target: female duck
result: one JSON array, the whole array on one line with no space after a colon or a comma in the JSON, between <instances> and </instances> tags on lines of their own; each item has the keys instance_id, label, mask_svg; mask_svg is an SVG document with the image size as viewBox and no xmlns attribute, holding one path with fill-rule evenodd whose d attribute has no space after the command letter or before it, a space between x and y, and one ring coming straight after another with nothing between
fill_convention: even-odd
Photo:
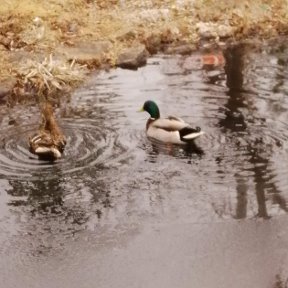
<instances>
[{"instance_id":1,"label":"female duck","mask_svg":"<svg viewBox=\"0 0 288 288\"><path fill-rule=\"evenodd\" d=\"M42 124L41 122L38 132L34 136L29 138L30 153L37 154L39 158L47 160L55 160L61 157L64 150L66 143L65 137L61 131L57 123L53 113L53 109L50 103L45 103L42 107Z\"/></svg>"},{"instance_id":2,"label":"female duck","mask_svg":"<svg viewBox=\"0 0 288 288\"><path fill-rule=\"evenodd\" d=\"M147 120L146 127L146 132L147 136L160 141L163 142L175 144L186 144L192 141L196 138L204 134L200 127L192 128L189 124L185 123L182 119L174 116L170 116L167 118L160 118L160 113L159 109L157 105L154 101L149 100L144 103L144 105L140 111L145 111L149 113L151 117Z\"/></svg>"}]
</instances>

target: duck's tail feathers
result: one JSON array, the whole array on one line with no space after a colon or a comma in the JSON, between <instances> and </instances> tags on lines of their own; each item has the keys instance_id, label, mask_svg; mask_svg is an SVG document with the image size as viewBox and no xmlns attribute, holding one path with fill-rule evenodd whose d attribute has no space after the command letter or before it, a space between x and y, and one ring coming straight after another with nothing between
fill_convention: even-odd
<instances>
[{"instance_id":1,"label":"duck's tail feathers","mask_svg":"<svg viewBox=\"0 0 288 288\"><path fill-rule=\"evenodd\" d=\"M44 156L45 158L46 154L48 157L50 154L53 158L57 159L61 158L61 153L57 148L53 147L50 147L40 146L35 149L35 154L37 154L39 156Z\"/></svg>"},{"instance_id":2,"label":"duck's tail feathers","mask_svg":"<svg viewBox=\"0 0 288 288\"><path fill-rule=\"evenodd\" d=\"M181 140L183 141L187 141L192 140L204 134L200 127L193 128L188 126L189 127L185 127L179 131Z\"/></svg>"},{"instance_id":3,"label":"duck's tail feathers","mask_svg":"<svg viewBox=\"0 0 288 288\"><path fill-rule=\"evenodd\" d=\"M188 134L184 136L183 137L184 140L192 140L199 137L200 136L206 133L203 131L199 131L201 132L195 132Z\"/></svg>"}]
</instances>

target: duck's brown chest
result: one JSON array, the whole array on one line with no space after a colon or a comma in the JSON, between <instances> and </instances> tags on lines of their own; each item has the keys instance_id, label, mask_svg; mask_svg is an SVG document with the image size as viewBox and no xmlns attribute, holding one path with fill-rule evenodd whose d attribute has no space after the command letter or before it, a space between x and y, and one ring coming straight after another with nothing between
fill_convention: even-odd
<instances>
[{"instance_id":1,"label":"duck's brown chest","mask_svg":"<svg viewBox=\"0 0 288 288\"><path fill-rule=\"evenodd\" d=\"M149 118L146 123L146 131L147 131L149 127L155 120L156 119L150 118Z\"/></svg>"}]
</instances>

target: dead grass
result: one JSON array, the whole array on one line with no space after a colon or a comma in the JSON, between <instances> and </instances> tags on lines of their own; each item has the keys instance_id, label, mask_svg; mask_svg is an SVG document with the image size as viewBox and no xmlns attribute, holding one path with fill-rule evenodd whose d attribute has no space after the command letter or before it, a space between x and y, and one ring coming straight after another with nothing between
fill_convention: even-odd
<instances>
[{"instance_id":1,"label":"dead grass","mask_svg":"<svg viewBox=\"0 0 288 288\"><path fill-rule=\"evenodd\" d=\"M198 41L199 37L196 24L200 22L210 22L233 26L235 32L234 37L238 39L251 36L269 37L282 33L288 33L288 0L259 0L251 1L221 0L217 1L211 0L153 0L46 0L2 0L0 7L0 63L2 68L0 74L0 81L11 74L22 75L22 81L26 81L35 69L40 73L37 81L33 78L34 84L38 81L48 92L53 87L59 88L43 71L47 63L36 63L31 60L30 64L24 63L11 63L10 58L11 50L22 50L40 54L48 57L60 44L73 46L76 41L109 40L114 44L108 56L113 64L118 54L124 47L132 45L136 42L146 43L151 35L158 35L160 41L169 43L174 41L183 40L194 43ZM120 37L133 30L133 37ZM73 81L73 77L67 81L70 85ZM68 69L63 71L66 78ZM80 68L75 65L74 70Z\"/></svg>"},{"instance_id":2,"label":"dead grass","mask_svg":"<svg viewBox=\"0 0 288 288\"><path fill-rule=\"evenodd\" d=\"M55 60L50 54L49 58L45 58L42 62L36 61L29 59L25 62L21 64L18 71L20 79L22 79L23 83L28 85L33 88L37 90L39 94L46 92L47 95L52 95L64 89L68 86L72 86L84 80L87 70L85 66L81 66L74 62L70 64L62 60Z\"/></svg>"}]
</instances>

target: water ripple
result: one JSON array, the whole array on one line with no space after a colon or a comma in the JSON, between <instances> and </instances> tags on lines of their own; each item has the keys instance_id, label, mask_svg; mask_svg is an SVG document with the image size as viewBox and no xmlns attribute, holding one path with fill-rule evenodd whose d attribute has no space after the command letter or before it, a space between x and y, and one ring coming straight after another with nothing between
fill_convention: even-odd
<instances>
[{"instance_id":1,"label":"water ripple","mask_svg":"<svg viewBox=\"0 0 288 288\"><path fill-rule=\"evenodd\" d=\"M114 165L121 161L129 158L129 142L136 140L140 135L136 133L129 133L122 139L121 133L117 133L116 129L103 125L96 121L85 119L62 119L61 124L64 133L67 139L67 143L63 157L55 162L50 162L39 160L37 156L29 152L28 141L28 137L34 133L37 125L22 126L20 130L16 131L14 127L9 128L8 130L2 131L1 143L0 156L0 175L5 178L21 180L31 180L43 177L46 179L51 179L57 177L57 173L64 175L74 173L93 166L100 167Z\"/></svg>"}]
</instances>

